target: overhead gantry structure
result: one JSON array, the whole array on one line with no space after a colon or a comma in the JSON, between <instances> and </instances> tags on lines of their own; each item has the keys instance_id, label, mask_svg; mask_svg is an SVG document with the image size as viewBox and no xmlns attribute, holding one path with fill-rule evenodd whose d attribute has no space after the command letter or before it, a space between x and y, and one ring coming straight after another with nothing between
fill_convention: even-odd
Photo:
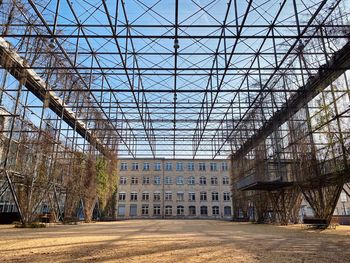
<instances>
[{"instance_id":1,"label":"overhead gantry structure","mask_svg":"<svg viewBox=\"0 0 350 263\"><path fill-rule=\"evenodd\" d=\"M347 181L349 154L349 72L350 6L347 0L313 1L293 0L265 1L239 0L163 1L118 0L108 1L67 0L21 1L0 1L0 57L1 75L0 92L3 159L10 154L16 157L14 163L2 162L3 168L16 166L19 145L29 141L34 145L41 145L45 136L55 149L50 158L61 158L63 163L75 155L86 154L135 158L231 158L235 173L233 176L239 189L269 190L276 205L278 189L292 189L296 182L306 196L311 196L310 190L327 185L337 185L333 197L339 194L339 186ZM312 175L299 178L300 173ZM73 165L66 171L71 173Z\"/></svg>"},{"instance_id":2,"label":"overhead gantry structure","mask_svg":"<svg viewBox=\"0 0 350 263\"><path fill-rule=\"evenodd\" d=\"M50 76L47 81L49 88L71 111L76 112L86 104L86 108L94 109L107 125L94 127L96 139L100 140L97 130L114 132L115 144L119 145L118 152L120 157L225 158L240 149L243 133L248 140L260 127L245 127L258 108L263 110L267 120L281 109L288 98L300 93L300 88L305 86L309 76L316 75L319 68L348 40L348 5L343 1L333 1L309 2L294 0L255 2L251 1L180 1L89 1L81 0L73 2L65 0L34 2L36 1L2 1L1 37L15 47L11 50L23 58L36 55L37 59L27 68L42 77L53 71L56 78L66 75L74 76L77 85L54 86ZM62 97L73 92L89 99L81 103L66 103ZM74 117L85 125L95 117L83 115ZM82 146L84 141L75 141ZM293 83L287 86L282 83Z\"/></svg>"}]
</instances>

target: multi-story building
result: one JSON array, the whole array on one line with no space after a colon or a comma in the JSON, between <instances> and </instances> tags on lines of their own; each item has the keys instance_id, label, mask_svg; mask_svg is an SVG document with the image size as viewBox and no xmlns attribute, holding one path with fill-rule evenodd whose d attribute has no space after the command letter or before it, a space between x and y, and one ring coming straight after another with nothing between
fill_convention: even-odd
<instances>
[{"instance_id":1,"label":"multi-story building","mask_svg":"<svg viewBox=\"0 0 350 263\"><path fill-rule=\"evenodd\" d=\"M191 160L145 159L122 159L118 162L120 166L119 181L117 199L117 218L219 218L230 219L232 216L232 205L230 189L230 181L227 160Z\"/></svg>"}]
</instances>

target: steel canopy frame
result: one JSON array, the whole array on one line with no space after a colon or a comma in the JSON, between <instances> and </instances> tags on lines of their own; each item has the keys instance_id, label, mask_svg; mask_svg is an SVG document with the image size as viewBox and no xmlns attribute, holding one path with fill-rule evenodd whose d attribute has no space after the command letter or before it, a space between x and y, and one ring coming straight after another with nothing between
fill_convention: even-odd
<instances>
[{"instance_id":1,"label":"steel canopy frame","mask_svg":"<svg viewBox=\"0 0 350 263\"><path fill-rule=\"evenodd\" d=\"M118 144L119 157L210 158L225 158L232 153L239 154L248 150L247 145L254 144L257 134L272 131L267 126L267 121L280 120L280 112L285 110L284 117L292 113L285 105L294 97L298 105L303 102L306 87L313 81L326 85L327 75L348 70L350 65L334 60L332 66L321 67L349 41L349 8L344 0L318 1L286 0L281 2L272 0L262 2L230 0L175 1L131 0L96 1L78 0L73 2L59 0L31 1L8 1L2 5L14 6L16 16L9 22L5 7L0 12L0 36L13 45L16 53L22 56L50 56L59 58L66 63L51 64L38 60L31 65L22 65L22 69L34 71L39 76L45 76L46 72L71 75L78 79L82 87L70 86L55 88L55 79L48 79L51 91L65 104L77 114L71 121L93 127L92 133L101 144L98 148L103 152L103 147ZM17 44L23 40L34 41L39 40L52 45L51 50L26 50ZM69 133L69 129L61 127L61 132L84 149L84 144ZM254 127L248 125L258 112L263 112L261 119ZM1 65L2 69L13 71L18 65ZM115 140L105 139L106 132L115 133ZM50 116L52 121L59 121L62 115L61 111L55 116ZM78 93L77 102L69 101L71 94ZM6 91L9 95L17 89L10 85ZM25 105L35 112L37 105ZM321 70L325 75L316 75ZM313 75L315 79L307 81ZM285 81L293 85L284 85Z\"/></svg>"}]
</instances>

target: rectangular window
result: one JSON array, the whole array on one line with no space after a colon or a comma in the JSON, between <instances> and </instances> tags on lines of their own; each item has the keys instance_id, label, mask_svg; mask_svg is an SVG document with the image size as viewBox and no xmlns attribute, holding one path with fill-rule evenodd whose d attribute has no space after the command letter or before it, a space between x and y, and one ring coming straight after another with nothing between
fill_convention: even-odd
<instances>
[{"instance_id":1,"label":"rectangular window","mask_svg":"<svg viewBox=\"0 0 350 263\"><path fill-rule=\"evenodd\" d=\"M131 206L130 204L130 214L129 212L130 216L137 216L137 205L136 204L132 204Z\"/></svg>"},{"instance_id":2,"label":"rectangular window","mask_svg":"<svg viewBox=\"0 0 350 263\"><path fill-rule=\"evenodd\" d=\"M191 162L189 164L188 162L187 169L189 171L194 171L194 164L195 163Z\"/></svg>"},{"instance_id":3,"label":"rectangular window","mask_svg":"<svg viewBox=\"0 0 350 263\"><path fill-rule=\"evenodd\" d=\"M229 185L229 177L223 177L223 185Z\"/></svg>"},{"instance_id":4,"label":"rectangular window","mask_svg":"<svg viewBox=\"0 0 350 263\"><path fill-rule=\"evenodd\" d=\"M166 192L165 195L165 201L172 201L172 193L170 192Z\"/></svg>"},{"instance_id":5,"label":"rectangular window","mask_svg":"<svg viewBox=\"0 0 350 263\"><path fill-rule=\"evenodd\" d=\"M119 201L125 201L126 199L126 193L119 193Z\"/></svg>"},{"instance_id":6,"label":"rectangular window","mask_svg":"<svg viewBox=\"0 0 350 263\"><path fill-rule=\"evenodd\" d=\"M227 216L231 216L231 207L229 206L225 206L224 209L224 215Z\"/></svg>"},{"instance_id":7,"label":"rectangular window","mask_svg":"<svg viewBox=\"0 0 350 263\"><path fill-rule=\"evenodd\" d=\"M143 170L145 171L149 171L150 167L149 163L144 163L143 166Z\"/></svg>"},{"instance_id":8,"label":"rectangular window","mask_svg":"<svg viewBox=\"0 0 350 263\"><path fill-rule=\"evenodd\" d=\"M230 201L230 193L228 192L224 192L223 195L223 200L226 201Z\"/></svg>"},{"instance_id":9,"label":"rectangular window","mask_svg":"<svg viewBox=\"0 0 350 263\"><path fill-rule=\"evenodd\" d=\"M189 194L189 201L195 201L196 200L195 195L195 193L191 192Z\"/></svg>"},{"instance_id":10,"label":"rectangular window","mask_svg":"<svg viewBox=\"0 0 350 263\"><path fill-rule=\"evenodd\" d=\"M153 200L156 201L160 201L161 199L161 194L159 192L155 192L153 195Z\"/></svg>"},{"instance_id":11,"label":"rectangular window","mask_svg":"<svg viewBox=\"0 0 350 263\"><path fill-rule=\"evenodd\" d=\"M160 171L161 169L161 163L155 163L154 166L154 170L156 171Z\"/></svg>"},{"instance_id":12,"label":"rectangular window","mask_svg":"<svg viewBox=\"0 0 350 263\"><path fill-rule=\"evenodd\" d=\"M166 171L172 171L172 163L166 163Z\"/></svg>"},{"instance_id":13,"label":"rectangular window","mask_svg":"<svg viewBox=\"0 0 350 263\"><path fill-rule=\"evenodd\" d=\"M222 171L227 171L228 170L228 166L227 162L223 162L221 166Z\"/></svg>"},{"instance_id":14,"label":"rectangular window","mask_svg":"<svg viewBox=\"0 0 350 263\"><path fill-rule=\"evenodd\" d=\"M190 185L194 185L195 183L195 177L194 176L190 176L188 179L188 184Z\"/></svg>"},{"instance_id":15,"label":"rectangular window","mask_svg":"<svg viewBox=\"0 0 350 263\"><path fill-rule=\"evenodd\" d=\"M119 205L118 208L118 216L125 216L125 205Z\"/></svg>"},{"instance_id":16,"label":"rectangular window","mask_svg":"<svg viewBox=\"0 0 350 263\"><path fill-rule=\"evenodd\" d=\"M130 194L130 200L133 201L137 201L137 194L138 193L134 192Z\"/></svg>"},{"instance_id":17,"label":"rectangular window","mask_svg":"<svg viewBox=\"0 0 350 263\"><path fill-rule=\"evenodd\" d=\"M176 179L176 184L180 185L184 184L184 180L182 176L178 176Z\"/></svg>"},{"instance_id":18,"label":"rectangular window","mask_svg":"<svg viewBox=\"0 0 350 263\"><path fill-rule=\"evenodd\" d=\"M210 163L210 171L217 171L217 164L215 163Z\"/></svg>"},{"instance_id":19,"label":"rectangular window","mask_svg":"<svg viewBox=\"0 0 350 263\"><path fill-rule=\"evenodd\" d=\"M143 183L144 185L148 185L150 182L150 178L147 176L143 176Z\"/></svg>"},{"instance_id":20,"label":"rectangular window","mask_svg":"<svg viewBox=\"0 0 350 263\"><path fill-rule=\"evenodd\" d=\"M206 177L202 176L200 178L200 185L206 185Z\"/></svg>"},{"instance_id":21,"label":"rectangular window","mask_svg":"<svg viewBox=\"0 0 350 263\"><path fill-rule=\"evenodd\" d=\"M155 176L154 179L154 184L156 185L160 185L161 184L161 180L160 176Z\"/></svg>"},{"instance_id":22,"label":"rectangular window","mask_svg":"<svg viewBox=\"0 0 350 263\"><path fill-rule=\"evenodd\" d=\"M149 201L149 193L142 193L142 201Z\"/></svg>"},{"instance_id":23,"label":"rectangular window","mask_svg":"<svg viewBox=\"0 0 350 263\"><path fill-rule=\"evenodd\" d=\"M131 180L131 184L133 185L138 184L138 178L136 177L132 177Z\"/></svg>"},{"instance_id":24,"label":"rectangular window","mask_svg":"<svg viewBox=\"0 0 350 263\"><path fill-rule=\"evenodd\" d=\"M183 163L176 163L176 170L178 171L182 171L183 169Z\"/></svg>"},{"instance_id":25,"label":"rectangular window","mask_svg":"<svg viewBox=\"0 0 350 263\"><path fill-rule=\"evenodd\" d=\"M212 192L212 201L219 201L219 196L218 192Z\"/></svg>"},{"instance_id":26,"label":"rectangular window","mask_svg":"<svg viewBox=\"0 0 350 263\"><path fill-rule=\"evenodd\" d=\"M153 215L160 215L161 213L161 209L160 205L156 204L158 205L153 205Z\"/></svg>"},{"instance_id":27,"label":"rectangular window","mask_svg":"<svg viewBox=\"0 0 350 263\"><path fill-rule=\"evenodd\" d=\"M217 185L218 184L218 180L217 177L211 177L211 184L213 185Z\"/></svg>"},{"instance_id":28,"label":"rectangular window","mask_svg":"<svg viewBox=\"0 0 350 263\"><path fill-rule=\"evenodd\" d=\"M165 209L165 215L172 215L172 206L166 206Z\"/></svg>"},{"instance_id":29,"label":"rectangular window","mask_svg":"<svg viewBox=\"0 0 350 263\"><path fill-rule=\"evenodd\" d=\"M172 177L170 176L166 176L165 179L165 184L168 185L172 184Z\"/></svg>"},{"instance_id":30,"label":"rectangular window","mask_svg":"<svg viewBox=\"0 0 350 263\"><path fill-rule=\"evenodd\" d=\"M134 171L138 170L138 163L132 163L132 170Z\"/></svg>"},{"instance_id":31,"label":"rectangular window","mask_svg":"<svg viewBox=\"0 0 350 263\"><path fill-rule=\"evenodd\" d=\"M199 171L205 171L206 170L205 163L199 163Z\"/></svg>"},{"instance_id":32,"label":"rectangular window","mask_svg":"<svg viewBox=\"0 0 350 263\"><path fill-rule=\"evenodd\" d=\"M201 192L200 195L200 201L207 201L207 193L205 192Z\"/></svg>"},{"instance_id":33,"label":"rectangular window","mask_svg":"<svg viewBox=\"0 0 350 263\"><path fill-rule=\"evenodd\" d=\"M127 182L127 178L123 176L119 178L121 179L119 181L120 185L125 185Z\"/></svg>"},{"instance_id":34,"label":"rectangular window","mask_svg":"<svg viewBox=\"0 0 350 263\"><path fill-rule=\"evenodd\" d=\"M142 206L142 210L141 211L142 215L148 215L149 213L149 205L143 204Z\"/></svg>"},{"instance_id":35,"label":"rectangular window","mask_svg":"<svg viewBox=\"0 0 350 263\"><path fill-rule=\"evenodd\" d=\"M123 162L122 161L120 168L120 170L125 171L127 170L127 163Z\"/></svg>"},{"instance_id":36,"label":"rectangular window","mask_svg":"<svg viewBox=\"0 0 350 263\"><path fill-rule=\"evenodd\" d=\"M177 201L182 202L180 201L184 201L184 193L182 192L178 192L177 195Z\"/></svg>"}]
</instances>

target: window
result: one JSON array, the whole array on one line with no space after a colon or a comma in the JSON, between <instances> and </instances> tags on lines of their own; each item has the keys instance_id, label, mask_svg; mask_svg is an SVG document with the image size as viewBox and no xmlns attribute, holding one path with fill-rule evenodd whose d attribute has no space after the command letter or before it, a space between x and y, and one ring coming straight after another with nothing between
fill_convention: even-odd
<instances>
[{"instance_id":1,"label":"window","mask_svg":"<svg viewBox=\"0 0 350 263\"><path fill-rule=\"evenodd\" d=\"M172 193L170 192L165 192L165 201L171 201L172 199Z\"/></svg>"},{"instance_id":2,"label":"window","mask_svg":"<svg viewBox=\"0 0 350 263\"><path fill-rule=\"evenodd\" d=\"M135 204L131 204L130 207L130 211L129 215L132 216L136 216L137 214L137 205Z\"/></svg>"},{"instance_id":3,"label":"window","mask_svg":"<svg viewBox=\"0 0 350 263\"><path fill-rule=\"evenodd\" d=\"M229 185L229 177L223 177L223 185Z\"/></svg>"},{"instance_id":4,"label":"window","mask_svg":"<svg viewBox=\"0 0 350 263\"><path fill-rule=\"evenodd\" d=\"M228 192L224 192L223 195L223 200L226 201L230 201L230 193Z\"/></svg>"},{"instance_id":5,"label":"window","mask_svg":"<svg viewBox=\"0 0 350 263\"><path fill-rule=\"evenodd\" d=\"M127 178L123 176L119 178L121 179L119 181L121 185L125 185L127 182Z\"/></svg>"},{"instance_id":6,"label":"window","mask_svg":"<svg viewBox=\"0 0 350 263\"><path fill-rule=\"evenodd\" d=\"M172 206L168 205L169 206L165 206L165 215L172 215Z\"/></svg>"},{"instance_id":7,"label":"window","mask_svg":"<svg viewBox=\"0 0 350 263\"><path fill-rule=\"evenodd\" d=\"M184 180L182 176L178 176L176 179L176 184L180 185L184 184Z\"/></svg>"},{"instance_id":8,"label":"window","mask_svg":"<svg viewBox=\"0 0 350 263\"><path fill-rule=\"evenodd\" d=\"M161 196L160 192L155 192L153 195L153 200L156 201L160 201L161 200Z\"/></svg>"},{"instance_id":9,"label":"window","mask_svg":"<svg viewBox=\"0 0 350 263\"><path fill-rule=\"evenodd\" d=\"M156 185L160 185L161 184L161 180L160 176L155 176L154 179L154 184Z\"/></svg>"},{"instance_id":10,"label":"window","mask_svg":"<svg viewBox=\"0 0 350 263\"><path fill-rule=\"evenodd\" d=\"M150 168L150 167L149 163L144 163L143 165L143 169L144 171L148 171Z\"/></svg>"},{"instance_id":11,"label":"window","mask_svg":"<svg viewBox=\"0 0 350 263\"><path fill-rule=\"evenodd\" d=\"M177 195L177 201L184 201L184 193L182 192L178 192Z\"/></svg>"},{"instance_id":12,"label":"window","mask_svg":"<svg viewBox=\"0 0 350 263\"><path fill-rule=\"evenodd\" d=\"M212 209L212 214L215 215L219 215L219 206L213 206Z\"/></svg>"},{"instance_id":13,"label":"window","mask_svg":"<svg viewBox=\"0 0 350 263\"><path fill-rule=\"evenodd\" d=\"M191 192L189 194L189 201L195 201L196 200L195 195L195 193Z\"/></svg>"},{"instance_id":14,"label":"window","mask_svg":"<svg viewBox=\"0 0 350 263\"><path fill-rule=\"evenodd\" d=\"M124 192L120 193L119 194L119 201L125 201L126 199L126 193Z\"/></svg>"},{"instance_id":15,"label":"window","mask_svg":"<svg viewBox=\"0 0 350 263\"><path fill-rule=\"evenodd\" d=\"M131 184L136 185L134 184L138 184L138 178L136 177L132 177L131 180Z\"/></svg>"},{"instance_id":16,"label":"window","mask_svg":"<svg viewBox=\"0 0 350 263\"><path fill-rule=\"evenodd\" d=\"M184 206L177 206L177 215L184 215Z\"/></svg>"},{"instance_id":17,"label":"window","mask_svg":"<svg viewBox=\"0 0 350 263\"><path fill-rule=\"evenodd\" d=\"M224 215L227 216L231 216L231 207L229 206L225 206L224 209Z\"/></svg>"},{"instance_id":18,"label":"window","mask_svg":"<svg viewBox=\"0 0 350 263\"><path fill-rule=\"evenodd\" d=\"M161 213L161 209L160 205L156 204L158 205L153 205L153 215L160 215Z\"/></svg>"},{"instance_id":19,"label":"window","mask_svg":"<svg viewBox=\"0 0 350 263\"><path fill-rule=\"evenodd\" d=\"M205 163L199 163L199 171L205 171Z\"/></svg>"},{"instance_id":20,"label":"window","mask_svg":"<svg viewBox=\"0 0 350 263\"><path fill-rule=\"evenodd\" d=\"M212 192L212 201L219 201L219 196L218 192Z\"/></svg>"},{"instance_id":21,"label":"window","mask_svg":"<svg viewBox=\"0 0 350 263\"><path fill-rule=\"evenodd\" d=\"M146 185L150 183L150 178L147 176L143 176L143 184Z\"/></svg>"},{"instance_id":22,"label":"window","mask_svg":"<svg viewBox=\"0 0 350 263\"><path fill-rule=\"evenodd\" d=\"M149 215L149 205L145 204L142 205L142 210L141 211L142 215Z\"/></svg>"},{"instance_id":23,"label":"window","mask_svg":"<svg viewBox=\"0 0 350 263\"><path fill-rule=\"evenodd\" d=\"M191 216L195 216L196 214L196 207L194 206L189 206L189 215Z\"/></svg>"},{"instance_id":24,"label":"window","mask_svg":"<svg viewBox=\"0 0 350 263\"><path fill-rule=\"evenodd\" d=\"M202 176L200 178L200 185L206 185L206 177Z\"/></svg>"},{"instance_id":25,"label":"window","mask_svg":"<svg viewBox=\"0 0 350 263\"><path fill-rule=\"evenodd\" d=\"M183 169L183 163L176 163L176 170L178 171L182 171Z\"/></svg>"},{"instance_id":26,"label":"window","mask_svg":"<svg viewBox=\"0 0 350 263\"><path fill-rule=\"evenodd\" d=\"M223 162L221 165L222 172L223 171L227 171L228 170L228 166L227 162Z\"/></svg>"},{"instance_id":27,"label":"window","mask_svg":"<svg viewBox=\"0 0 350 263\"><path fill-rule=\"evenodd\" d=\"M200 195L200 201L207 201L207 193L205 192L201 192Z\"/></svg>"},{"instance_id":28,"label":"window","mask_svg":"<svg viewBox=\"0 0 350 263\"><path fill-rule=\"evenodd\" d=\"M132 192L130 195L130 200L133 201L137 201L137 193L136 192Z\"/></svg>"},{"instance_id":29,"label":"window","mask_svg":"<svg viewBox=\"0 0 350 263\"><path fill-rule=\"evenodd\" d=\"M194 176L190 176L188 179L188 184L190 185L194 185L195 183L195 177Z\"/></svg>"},{"instance_id":30,"label":"window","mask_svg":"<svg viewBox=\"0 0 350 263\"><path fill-rule=\"evenodd\" d=\"M134 171L138 170L138 163L132 163L132 170Z\"/></svg>"},{"instance_id":31,"label":"window","mask_svg":"<svg viewBox=\"0 0 350 263\"><path fill-rule=\"evenodd\" d=\"M161 163L155 163L154 168L155 171L160 171L161 169Z\"/></svg>"},{"instance_id":32,"label":"window","mask_svg":"<svg viewBox=\"0 0 350 263\"><path fill-rule=\"evenodd\" d=\"M203 215L207 215L208 214L207 207L208 206L201 206L200 209L200 214Z\"/></svg>"},{"instance_id":33,"label":"window","mask_svg":"<svg viewBox=\"0 0 350 263\"><path fill-rule=\"evenodd\" d=\"M217 185L218 184L218 180L217 177L211 177L211 184L213 185Z\"/></svg>"},{"instance_id":34,"label":"window","mask_svg":"<svg viewBox=\"0 0 350 263\"><path fill-rule=\"evenodd\" d=\"M165 179L165 184L169 185L172 184L172 177L170 176L166 176Z\"/></svg>"},{"instance_id":35,"label":"window","mask_svg":"<svg viewBox=\"0 0 350 263\"><path fill-rule=\"evenodd\" d=\"M120 168L120 170L125 171L129 168L127 168L127 163L123 162L122 161Z\"/></svg>"},{"instance_id":36,"label":"window","mask_svg":"<svg viewBox=\"0 0 350 263\"><path fill-rule=\"evenodd\" d=\"M119 205L118 208L118 216L125 216L125 205Z\"/></svg>"},{"instance_id":37,"label":"window","mask_svg":"<svg viewBox=\"0 0 350 263\"><path fill-rule=\"evenodd\" d=\"M143 193L142 194L142 201L149 201L149 193L145 192Z\"/></svg>"},{"instance_id":38,"label":"window","mask_svg":"<svg viewBox=\"0 0 350 263\"><path fill-rule=\"evenodd\" d=\"M194 163L190 162L191 163L188 163L187 167L188 171L194 171Z\"/></svg>"},{"instance_id":39,"label":"window","mask_svg":"<svg viewBox=\"0 0 350 263\"><path fill-rule=\"evenodd\" d=\"M215 163L210 163L210 171L217 171L217 164Z\"/></svg>"},{"instance_id":40,"label":"window","mask_svg":"<svg viewBox=\"0 0 350 263\"><path fill-rule=\"evenodd\" d=\"M172 163L166 163L166 168L165 166L166 170L167 171L171 171L172 169Z\"/></svg>"}]
</instances>

